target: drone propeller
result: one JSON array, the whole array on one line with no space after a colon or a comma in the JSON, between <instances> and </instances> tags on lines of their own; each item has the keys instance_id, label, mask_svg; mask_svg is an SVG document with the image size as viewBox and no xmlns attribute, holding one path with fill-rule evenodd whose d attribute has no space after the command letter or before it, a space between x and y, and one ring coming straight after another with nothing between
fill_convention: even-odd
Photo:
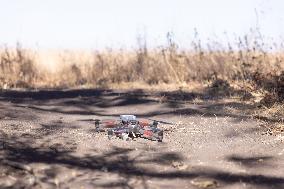
<instances>
[{"instance_id":1,"label":"drone propeller","mask_svg":"<svg viewBox=\"0 0 284 189\"><path fill-rule=\"evenodd\" d=\"M77 121L86 121L91 122L96 120L94 119L81 119Z\"/></svg>"},{"instance_id":2,"label":"drone propeller","mask_svg":"<svg viewBox=\"0 0 284 189\"><path fill-rule=\"evenodd\" d=\"M93 119L82 119L77 121L82 121L95 122L95 124L104 124L107 123L105 124L111 123L116 121L114 120L107 120Z\"/></svg>"},{"instance_id":3,"label":"drone propeller","mask_svg":"<svg viewBox=\"0 0 284 189\"><path fill-rule=\"evenodd\" d=\"M151 121L163 124L172 125L174 125L174 123L167 122L159 120L155 120L155 119L148 118L148 120L152 120Z\"/></svg>"}]
</instances>

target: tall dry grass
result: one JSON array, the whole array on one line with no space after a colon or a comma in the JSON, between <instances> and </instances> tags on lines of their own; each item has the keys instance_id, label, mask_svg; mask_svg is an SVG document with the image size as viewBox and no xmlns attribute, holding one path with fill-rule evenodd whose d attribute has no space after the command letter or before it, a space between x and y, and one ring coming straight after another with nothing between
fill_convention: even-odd
<instances>
[{"instance_id":1,"label":"tall dry grass","mask_svg":"<svg viewBox=\"0 0 284 189\"><path fill-rule=\"evenodd\" d=\"M170 84L179 85L186 85L193 81L198 82L207 82L212 80L221 79L233 82L251 82L258 83L253 80L263 79L281 74L284 69L284 54L280 52L265 50L264 44L257 41L249 40L247 36L242 39L238 38L236 50L232 48L233 45L229 44L225 47L217 43L207 44L205 49L199 40L193 40L191 50L186 50L180 49L170 36L168 36L168 45L163 47L149 48L145 45L139 45L137 49L127 50L117 50L107 49L93 52L87 51L66 51L62 50L53 52L34 51L23 48L19 44L14 48L3 47L0 51L0 88L13 88L17 87L32 88L51 88L58 87L62 88L79 87L108 87L113 84L118 85L122 83L142 83L146 85Z\"/></svg>"}]
</instances>

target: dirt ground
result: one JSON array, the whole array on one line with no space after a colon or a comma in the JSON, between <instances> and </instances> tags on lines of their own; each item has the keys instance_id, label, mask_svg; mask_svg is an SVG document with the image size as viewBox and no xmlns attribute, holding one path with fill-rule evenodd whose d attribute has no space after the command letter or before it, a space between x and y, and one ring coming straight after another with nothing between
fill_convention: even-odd
<instances>
[{"instance_id":1,"label":"dirt ground","mask_svg":"<svg viewBox=\"0 0 284 189\"><path fill-rule=\"evenodd\" d=\"M76 189L97 188L208 188L272 188L279 189L284 188L284 142L283 135L269 135L265 134L267 123L253 119L248 115L226 110L231 109L243 112L252 107L246 103L221 99L210 99L205 95L193 93L165 92L147 92L140 90L125 91L113 90L46 90L44 91L1 91L0 97L0 188L72 188ZM108 140L106 133L96 133L92 119L116 118L121 114L135 114L139 118L151 118L160 121L160 126L165 129L164 142L151 141L139 138L129 141L117 139Z\"/></svg>"}]
</instances>

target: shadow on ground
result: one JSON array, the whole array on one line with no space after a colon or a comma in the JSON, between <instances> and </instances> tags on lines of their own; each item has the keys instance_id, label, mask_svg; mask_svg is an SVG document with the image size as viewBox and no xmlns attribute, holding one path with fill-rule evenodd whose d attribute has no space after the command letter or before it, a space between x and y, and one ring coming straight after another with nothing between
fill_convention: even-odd
<instances>
[{"instance_id":1,"label":"shadow on ground","mask_svg":"<svg viewBox=\"0 0 284 189\"><path fill-rule=\"evenodd\" d=\"M57 171L56 166L62 166L73 170L88 171L111 174L117 174L124 178L118 181L97 185L93 182L91 187L103 187L108 188L112 187L131 188L130 179L135 178L141 180L144 188L151 188L146 181L150 178L170 180L177 179L187 180L202 177L216 180L219 183L226 185L236 184L241 182L261 187L265 186L270 187L280 188L284 187L284 178L281 177L228 172L224 170L218 170L208 167L199 167L189 170L183 170L171 169L161 171L154 166L171 166L171 162L182 161L183 157L177 152L160 152L156 147L150 151L146 148L144 154L136 156L132 155L134 149L113 147L112 149L104 153L97 153L93 150L88 154L83 154L79 156L74 155L74 152L77 147L75 143L70 142L70 147L66 148L60 144L49 146L50 141L46 140L37 144L35 140L42 136L55 137L56 133L63 127L58 123L51 123L49 124L42 124L38 132L41 135L35 135L27 133L23 133L19 136L8 134L1 130L0 135L0 146L1 150L0 157L0 167L12 167L24 172L35 173L22 169L23 165L27 165L35 163L41 163L50 165L50 167L55 167L45 171L43 177L36 179L32 184L35 188L43 182L49 182L50 178L55 177ZM27 108L36 111L66 114L107 116L116 116L120 113L111 113L105 110L110 108L117 107L142 105L146 107L152 105L160 105L164 109L150 111L146 113L138 113L137 115L141 117L150 117L163 115L167 116L174 115L196 115L212 117L218 116L223 117L230 117L238 119L246 119L250 118L247 116L223 112L224 107L233 107L241 109L248 109L254 107L241 102L227 103L221 102L207 103L189 107L185 106L186 103L192 102L196 99L210 100L212 98L210 89L203 94L178 91L172 92L155 92L151 93L143 90L122 91L116 90L90 89L83 89L81 90L65 90L17 91L9 90L0 92L0 104L10 102L12 107L23 108ZM259 157L250 157L230 156L227 161L240 162L246 166L258 166L255 162ZM231 91L230 93L220 94L215 99L221 99L229 95L242 93L239 91ZM8 188L24 188L26 183L21 181ZM8 119L18 119L17 114L14 117L7 115ZM77 178L70 178L69 182L71 182L81 176L77 176ZM272 157L261 157L264 161ZM10 110L3 106L3 112ZM152 153L152 156L148 156L145 153ZM145 167L144 164L155 165ZM69 129L77 129L74 126ZM56 183L60 185L64 183Z\"/></svg>"},{"instance_id":2,"label":"shadow on ground","mask_svg":"<svg viewBox=\"0 0 284 189\"><path fill-rule=\"evenodd\" d=\"M184 160L182 156L175 152L170 152L154 153L158 149L145 149L144 154L139 154L133 157L132 153L134 149L113 147L105 153L94 155L87 154L79 157L72 154L73 150L64 148L60 145L56 145L51 148L44 144L38 145L34 145L33 137L21 136L17 137L9 136L1 131L0 140L0 144L2 145L0 166L23 165L28 165L34 163L44 163L51 167L56 166L62 166L74 170L98 172L96 173L118 174L124 178L116 182L109 182L105 184L96 185L94 181L92 184L93 187L103 187L107 188L111 187L134 188L129 184L130 179L135 178L142 181L145 188L151 188L146 182L147 179L163 179L167 180L176 179L185 179L204 178L213 179L222 185L229 185L241 182L257 186L263 186L279 188L284 187L284 178L271 176L247 174L233 174L224 170L218 170L207 167L197 168L190 170L178 171L180 170L161 171L156 169L151 166L146 167L140 165L153 164L162 166L171 165L171 162ZM260 159L266 160L272 157L251 157L247 158L235 156L228 157L229 161L240 162L247 166L257 166L256 161ZM42 183L49 181L51 177L55 177L57 170L55 167L44 172L44 176L32 183L33 187L36 187ZM27 187L28 183L16 182L11 188L16 188ZM68 182L71 182L78 178L71 177ZM151 156L145 155L145 152L154 154ZM56 183L59 185L64 185L64 183ZM12 165L6 162L12 162Z\"/></svg>"},{"instance_id":3,"label":"shadow on ground","mask_svg":"<svg viewBox=\"0 0 284 189\"><path fill-rule=\"evenodd\" d=\"M246 91L235 90L231 87L223 89L223 88L220 89L213 86L208 88L202 93L178 91L166 92L153 92L141 90L133 90L125 91L115 90L93 89L61 90L20 91L7 90L0 93L0 101L9 101L15 106L29 108L38 111L52 112L65 114L94 115L103 117L112 116L117 116L120 114L105 110L112 108L117 108L127 106L135 106L139 105L143 106L152 105L160 105L166 108L157 110L153 109L144 113L137 113L137 116L144 117L150 117L162 115L201 115L211 117L219 116L222 117L232 117L240 120L250 118L246 115L235 114L224 111L224 108L228 107L237 109L241 111L255 108L255 106L245 103L241 101L237 102L222 102L222 99L237 95L247 94ZM196 104L195 99L205 101L205 103L200 102ZM193 104L193 103L199 106L185 106L185 104Z\"/></svg>"}]
</instances>

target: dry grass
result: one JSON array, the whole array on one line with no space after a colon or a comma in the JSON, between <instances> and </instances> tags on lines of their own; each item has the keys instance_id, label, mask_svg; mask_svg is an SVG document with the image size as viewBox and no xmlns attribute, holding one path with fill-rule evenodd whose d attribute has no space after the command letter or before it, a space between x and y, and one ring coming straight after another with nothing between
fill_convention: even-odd
<instances>
[{"instance_id":1,"label":"dry grass","mask_svg":"<svg viewBox=\"0 0 284 189\"><path fill-rule=\"evenodd\" d=\"M284 116L283 118L284 112L284 104L282 103L274 103L271 107L267 107L263 105L260 107L258 109L255 113L259 116L262 117L266 117L273 118L275 120L280 120L278 121L284 123Z\"/></svg>"},{"instance_id":2,"label":"dry grass","mask_svg":"<svg viewBox=\"0 0 284 189\"><path fill-rule=\"evenodd\" d=\"M270 85L273 80L277 80L276 76L279 76L284 69L284 53L277 51L270 51L270 49L281 49L284 45L278 42L274 43L266 44L260 32L256 29L252 29L249 34L242 37L236 38L234 42L229 43L225 46L217 41L212 41L205 44L199 39L198 32L195 30L195 37L192 41L190 50L182 50L175 41L172 33L167 33L167 45L161 47L151 48L147 47L146 39L139 38L137 48L130 50L122 49L118 50L108 49L97 51L74 51L70 50L46 51L35 51L22 48L19 43L14 49L5 47L0 50L0 88L30 87L33 88L55 88L92 87L120 87L126 88L134 86L134 88L145 87L159 87L167 85L171 87L182 89L187 88L188 84L197 83L207 84L214 80L221 79L227 81L231 84L238 83L242 83L243 88L255 84L258 89L263 88L267 89L266 85Z\"/></svg>"},{"instance_id":3,"label":"dry grass","mask_svg":"<svg viewBox=\"0 0 284 189\"><path fill-rule=\"evenodd\" d=\"M30 87L34 88L47 87L60 87L64 88L77 87L97 87L122 86L126 83L137 83L144 86L173 85L183 87L192 82L207 83L213 80L220 79L226 80L231 83L242 82L244 86L254 80L264 80L280 74L283 69L284 54L245 50L236 52L226 51L183 51L172 47L158 48L150 50L146 49L140 49L131 51L123 50L118 51L110 50L91 52L63 51L53 52L38 52L24 49L19 46L14 49L9 49L5 48L0 51L0 87L4 88L23 87ZM257 85L263 83L256 81Z\"/></svg>"}]
</instances>

